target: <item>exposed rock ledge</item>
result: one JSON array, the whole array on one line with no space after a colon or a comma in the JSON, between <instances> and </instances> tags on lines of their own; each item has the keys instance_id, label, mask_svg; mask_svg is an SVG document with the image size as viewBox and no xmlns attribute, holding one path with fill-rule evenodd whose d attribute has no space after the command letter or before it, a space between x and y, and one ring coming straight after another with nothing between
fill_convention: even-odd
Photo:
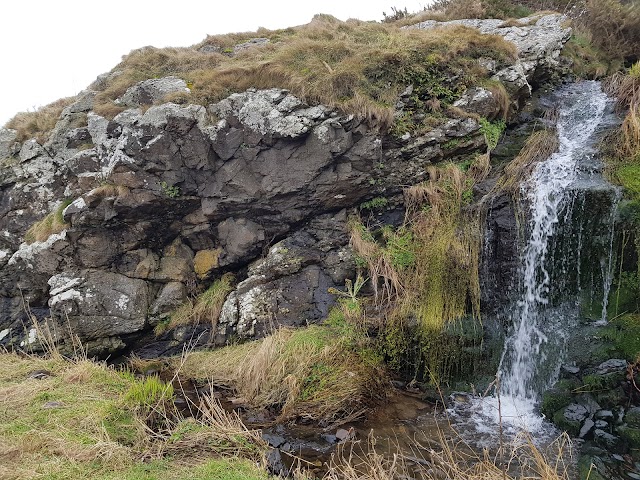
<instances>
[{"instance_id":1,"label":"exposed rock ledge","mask_svg":"<svg viewBox=\"0 0 640 480\"><path fill-rule=\"evenodd\" d=\"M400 199L402 188L425 179L427 165L484 148L484 141L475 118L452 118L423 135L390 140L356 119L321 105L311 107L281 88L234 94L210 106L167 104L126 110L110 121L92 112L94 92L87 90L63 112L49 140L43 146L32 140L17 144L14 131L0 130L0 345L25 345L32 327L24 306L38 319L51 316L60 323L55 336L72 329L87 343L90 353L106 354L132 344L203 285L226 272L235 272L240 283L227 300L214 338L220 344L231 336L256 337L279 325L299 325L323 319L334 300L326 291L354 275L354 264L347 241L347 214L365 200L378 196ZM494 21L476 22L482 29L490 27L513 38L524 56L512 68L523 68L527 76L550 67L567 34L559 16L550 15L526 26L503 28ZM67 228L42 242L24 243L24 236L29 227L60 206L63 199L73 200L62 212ZM126 92L122 104L145 104L155 89L180 91L187 87L177 78L165 82L141 83ZM463 96L461 107L491 117L501 108L486 90L476 89ZM545 48L535 35L545 30L558 31ZM173 345L176 334L162 339L158 351ZM529 93L528 89L511 89L514 101ZM86 127L73 127L86 116Z\"/></svg>"}]
</instances>

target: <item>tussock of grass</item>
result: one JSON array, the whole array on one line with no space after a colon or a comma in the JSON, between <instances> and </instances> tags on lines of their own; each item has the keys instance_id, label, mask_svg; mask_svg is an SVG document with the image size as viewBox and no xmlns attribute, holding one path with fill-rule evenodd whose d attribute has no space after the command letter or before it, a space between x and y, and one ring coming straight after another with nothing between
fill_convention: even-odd
<instances>
[{"instance_id":1,"label":"tussock of grass","mask_svg":"<svg viewBox=\"0 0 640 480\"><path fill-rule=\"evenodd\" d=\"M503 63L512 61L516 54L514 46L500 37L483 35L476 30L459 27L428 31L404 30L394 26L355 21L342 22L330 16L316 16L310 24L285 31L261 31L262 36L270 37L272 42L259 48L248 49L231 58L219 53L201 53L194 48L176 49L160 49L146 48L132 52L113 70L122 72L108 81L95 101L98 107L111 103L136 81L166 75L176 75L185 79L192 89L189 102L207 105L235 92L243 91L250 87L261 88L278 87L288 89L306 101L336 107L385 127L391 124L398 94L411 84L420 92L422 102L432 97L451 103L464 88L477 82L488 74L477 67L476 59L487 55ZM247 40L247 34L211 37L204 42L228 49L234 42Z\"/></svg>"},{"instance_id":2,"label":"tussock of grass","mask_svg":"<svg viewBox=\"0 0 640 480\"><path fill-rule=\"evenodd\" d=\"M70 225L65 222L62 216L62 213L67 206L71 203L71 200L64 200L55 211L50 213L41 220L37 222L28 229L24 236L25 242L29 244L36 242L42 242L48 239L53 234L59 233L70 226Z\"/></svg>"},{"instance_id":3,"label":"tussock of grass","mask_svg":"<svg viewBox=\"0 0 640 480\"><path fill-rule=\"evenodd\" d=\"M454 346L450 344L445 330L468 315L475 320L479 319L480 290L478 272L481 235L479 213L470 210L468 206L472 199L474 183L484 178L489 170L489 155L479 155L466 171L454 164L430 168L428 181L405 190L406 217L404 225L395 231L388 228L374 234L358 221L352 222L351 246L367 265L378 299L391 306L388 312L384 336L384 350L392 365L399 368L407 361L415 362L416 370L425 371L433 382L448 378L454 366L450 361L455 357ZM418 345L418 350L409 356L409 344Z\"/></svg>"},{"instance_id":4,"label":"tussock of grass","mask_svg":"<svg viewBox=\"0 0 640 480\"><path fill-rule=\"evenodd\" d=\"M31 112L21 112L17 114L10 120L4 126L17 131L17 141L22 142L30 138L36 138L39 144L44 144L48 138L48 134L55 126L63 109L75 101L75 97L62 98L35 111Z\"/></svg>"},{"instance_id":5,"label":"tussock of grass","mask_svg":"<svg viewBox=\"0 0 640 480\"><path fill-rule=\"evenodd\" d=\"M314 420L336 421L361 415L373 398L385 391L384 378L377 361L364 357L345 343L347 337L339 335L340 330L329 326L311 326L298 330L281 329L262 340L212 351L192 352L185 361L181 371L182 375L200 382L212 381L217 384L230 386L251 405L262 408L276 407L280 413L280 419L302 417Z\"/></svg>"},{"instance_id":6,"label":"tussock of grass","mask_svg":"<svg viewBox=\"0 0 640 480\"><path fill-rule=\"evenodd\" d=\"M510 163L505 166L503 174L498 180L493 192L501 191L505 191L516 197L518 196L521 183L528 178L536 164L547 159L558 150L559 142L555 129L544 129L532 133L519 153Z\"/></svg>"},{"instance_id":7,"label":"tussock of grass","mask_svg":"<svg viewBox=\"0 0 640 480\"><path fill-rule=\"evenodd\" d=\"M471 200L473 183L486 175L488 168L486 155L481 155L466 173L453 163L440 168L432 167L429 171L429 181L409 188L405 192L406 216L405 225L397 231L384 231L381 245L359 221L353 224L351 242L358 255L367 262L374 287L381 284L383 299L395 299L401 316L415 316L423 327L428 329L441 330L445 323L464 317L469 300L475 313L479 314L478 251L480 238L477 221L473 221L467 214L465 207Z\"/></svg>"},{"instance_id":8,"label":"tussock of grass","mask_svg":"<svg viewBox=\"0 0 640 480\"><path fill-rule=\"evenodd\" d=\"M213 331L215 330L225 299L233 290L234 274L226 274L219 279L213 282L211 286L194 300L190 300L171 314L168 322L159 324L155 330L157 336L165 331L173 329L181 325L196 324L207 322L211 323Z\"/></svg>"}]
</instances>

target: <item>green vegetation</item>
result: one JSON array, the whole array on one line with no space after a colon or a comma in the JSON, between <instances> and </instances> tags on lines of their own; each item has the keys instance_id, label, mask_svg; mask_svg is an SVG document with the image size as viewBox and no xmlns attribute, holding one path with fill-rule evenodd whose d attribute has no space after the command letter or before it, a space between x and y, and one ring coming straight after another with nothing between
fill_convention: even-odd
<instances>
[{"instance_id":1,"label":"green vegetation","mask_svg":"<svg viewBox=\"0 0 640 480\"><path fill-rule=\"evenodd\" d=\"M168 184L164 181L163 180L160 184L163 194L170 198L176 198L180 196L180 188L176 186L172 186Z\"/></svg>"},{"instance_id":2,"label":"green vegetation","mask_svg":"<svg viewBox=\"0 0 640 480\"><path fill-rule=\"evenodd\" d=\"M186 303L170 314L169 321L159 323L155 329L156 335L160 335L166 331L171 330L181 325L196 324L207 322L211 322L213 332L218 321L225 300L229 293L233 290L234 276L231 274L225 274L219 279L215 280L209 288L194 299L196 300L190 300Z\"/></svg>"},{"instance_id":3,"label":"green vegetation","mask_svg":"<svg viewBox=\"0 0 640 480\"><path fill-rule=\"evenodd\" d=\"M454 164L430 168L428 182L408 188L405 192L406 223L396 230L386 227L372 233L358 219L352 222L351 243L358 255L366 262L378 302L389 302L393 307L387 316L384 352L394 367L402 364L416 347L414 339L418 338L416 361L433 381L447 379L452 370L452 365L462 358L452 344L464 336L452 326L466 317L479 318L479 288L478 271L480 238L479 215L466 209L474 182L484 178L488 171L488 156L482 155L477 157L466 172ZM417 333L407 326L417 321ZM463 329L470 324L465 320ZM482 329L472 328L476 333Z\"/></svg>"},{"instance_id":4,"label":"green vegetation","mask_svg":"<svg viewBox=\"0 0 640 480\"><path fill-rule=\"evenodd\" d=\"M174 391L171 384L166 384L160 380L157 376L151 376L133 384L125 394L125 401L136 408L149 408L160 403L173 401Z\"/></svg>"},{"instance_id":5,"label":"green vegetation","mask_svg":"<svg viewBox=\"0 0 640 480\"><path fill-rule=\"evenodd\" d=\"M621 127L603 142L602 148L606 165L606 173L610 180L622 186L624 190L624 197L619 206L619 226L620 236L616 274L609 304L609 313L615 315L626 313L638 313L640 306L640 265L637 258L640 253L640 183L638 179L640 174L640 62L636 62L625 74L614 75L607 83L609 91L617 96L617 108L626 114ZM639 347L635 353L640 352Z\"/></svg>"},{"instance_id":6,"label":"green vegetation","mask_svg":"<svg viewBox=\"0 0 640 480\"><path fill-rule=\"evenodd\" d=\"M45 358L30 357L0 352L0 395L3 405L0 426L0 477L15 480L38 478L73 480L88 479L197 479L201 478L266 480L268 475L254 463L261 460L265 446L257 433L247 430L238 420L214 405L204 406L198 420L181 418L172 412L169 403L162 409L153 399L160 400L167 389L155 380L137 380L133 375L87 360L69 361L55 354ZM145 423L147 414L131 407L144 401L157 412L163 412L166 431L152 431ZM32 375L39 372L43 378L36 378Z\"/></svg>"},{"instance_id":7,"label":"green vegetation","mask_svg":"<svg viewBox=\"0 0 640 480\"><path fill-rule=\"evenodd\" d=\"M360 206L360 210L369 210L371 211L376 210L380 210L387 206L389 202L387 198L383 197L376 197L368 201L364 202Z\"/></svg>"},{"instance_id":8,"label":"green vegetation","mask_svg":"<svg viewBox=\"0 0 640 480\"><path fill-rule=\"evenodd\" d=\"M486 118L481 118L479 122L480 122L480 130L484 137L488 150L491 151L495 149L506 127L504 120L500 120L492 122L489 122Z\"/></svg>"},{"instance_id":9,"label":"green vegetation","mask_svg":"<svg viewBox=\"0 0 640 480\"><path fill-rule=\"evenodd\" d=\"M69 224L65 223L62 214L66 207L71 204L72 200L67 199L60 204L55 210L33 225L27 231L24 236L25 242L29 244L36 242L42 242L48 239L53 234L59 233L70 226Z\"/></svg>"}]
</instances>

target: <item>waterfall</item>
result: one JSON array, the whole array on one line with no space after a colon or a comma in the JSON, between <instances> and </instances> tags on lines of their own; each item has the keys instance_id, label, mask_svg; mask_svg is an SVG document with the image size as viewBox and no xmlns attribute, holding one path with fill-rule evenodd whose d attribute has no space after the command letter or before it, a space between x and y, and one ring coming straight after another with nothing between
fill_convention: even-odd
<instances>
[{"instance_id":1,"label":"waterfall","mask_svg":"<svg viewBox=\"0 0 640 480\"><path fill-rule=\"evenodd\" d=\"M611 284L613 227L619 192L601 177L601 164L595 156L598 134L612 122L611 103L597 82L581 82L561 88L557 93L559 150L548 159L539 163L520 188L525 221L515 300L508 306L507 318L513 326L507 337L499 368L500 420L510 426L534 431L540 428L543 420L535 411L541 393L556 382L564 356L567 337L578 321L587 315L587 306L599 305L599 312L590 314L594 321L606 320L607 298ZM497 419L497 398L486 398L476 406L476 423Z\"/></svg>"}]
</instances>

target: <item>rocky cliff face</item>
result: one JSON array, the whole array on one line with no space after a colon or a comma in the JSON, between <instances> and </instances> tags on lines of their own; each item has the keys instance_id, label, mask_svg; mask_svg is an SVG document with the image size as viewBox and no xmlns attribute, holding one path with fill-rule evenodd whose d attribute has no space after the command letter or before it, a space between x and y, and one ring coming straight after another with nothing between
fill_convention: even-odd
<instances>
[{"instance_id":1,"label":"rocky cliff face","mask_svg":"<svg viewBox=\"0 0 640 480\"><path fill-rule=\"evenodd\" d=\"M128 90L120 101L131 108L108 120L91 111L95 92L87 89L62 113L46 144L33 139L17 143L15 131L0 129L0 327L0 345L38 348L32 317L40 323L49 316L53 336L62 339L72 330L94 354L107 354L131 346L171 312L225 272L234 272L239 283L225 302L217 327L207 338L222 345L230 336L257 337L280 325L301 325L324 318L335 299L327 291L354 276L355 263L348 245L347 221L350 213L364 201L378 196L392 199L391 205L401 205L403 188L425 179L427 165L485 149L477 114L491 118L502 108L489 89L471 88L456 104L473 115L444 120L440 126L419 136L389 137L353 117L320 105L310 106L283 89L249 90L208 106L165 104L142 108L166 93L188 89L179 78L144 81ZM558 14L527 20L501 33L519 46L522 58L494 76L506 85L516 105L530 95L530 81L551 74L558 66L557 58L568 35ZM184 331L163 336L155 353L160 353L194 332ZM29 229L44 222L60 224L34 241ZM526 38L532 48L520 47L520 38ZM473 21L476 28L486 28L484 21Z\"/></svg>"}]
</instances>

